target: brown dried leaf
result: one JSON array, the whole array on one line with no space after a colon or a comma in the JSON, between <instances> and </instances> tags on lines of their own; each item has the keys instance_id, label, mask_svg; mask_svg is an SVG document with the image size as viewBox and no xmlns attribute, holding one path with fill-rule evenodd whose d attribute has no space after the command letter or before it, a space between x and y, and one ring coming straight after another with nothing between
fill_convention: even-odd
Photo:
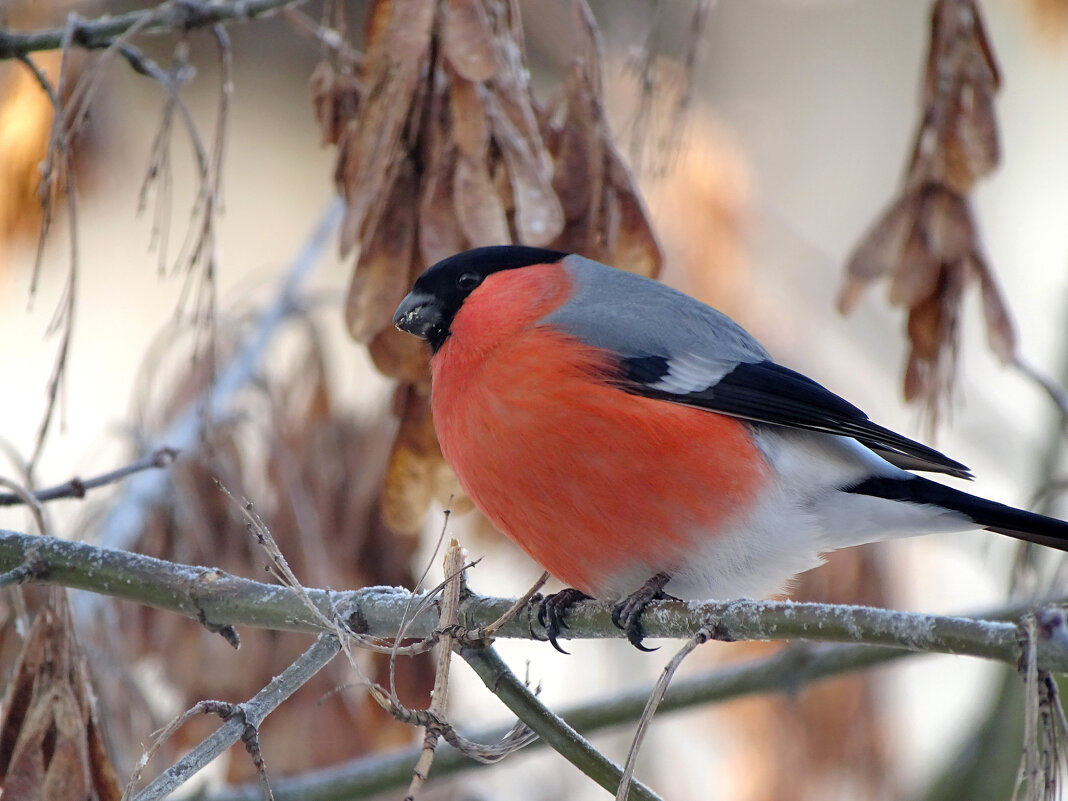
<instances>
[{"instance_id":1,"label":"brown dried leaf","mask_svg":"<svg viewBox=\"0 0 1068 801\"><path fill-rule=\"evenodd\" d=\"M942 265L964 263L977 247L977 232L966 202L958 195L934 184L926 184L916 195L918 207L890 287L890 300L893 304L911 307L922 302L934 293L941 279Z\"/></svg>"},{"instance_id":2,"label":"brown dried leaf","mask_svg":"<svg viewBox=\"0 0 1068 801\"><path fill-rule=\"evenodd\" d=\"M418 234L420 255L423 263L416 268L416 276L422 266L429 265L465 249L465 241L453 205L453 187L457 158L456 147L449 147L436 154L424 179L422 196L420 200Z\"/></svg>"},{"instance_id":3,"label":"brown dried leaf","mask_svg":"<svg viewBox=\"0 0 1068 801\"><path fill-rule=\"evenodd\" d=\"M838 309L846 315L855 307L868 284L892 272L898 263L910 231L914 228L920 200L917 194L909 194L894 202L867 232L853 252L847 264L844 283L837 300Z\"/></svg>"},{"instance_id":4,"label":"brown dried leaf","mask_svg":"<svg viewBox=\"0 0 1068 801\"><path fill-rule=\"evenodd\" d=\"M563 121L554 130L553 154L554 158L553 188L561 204L568 224L583 222L583 235L587 239L590 225L600 217L600 204L604 178L604 132L592 107L593 103L588 76L582 62L574 62L565 79L564 100L566 111Z\"/></svg>"},{"instance_id":5,"label":"brown dried leaf","mask_svg":"<svg viewBox=\"0 0 1068 801\"><path fill-rule=\"evenodd\" d=\"M984 305L991 347L1004 358L1012 356L1014 337L1006 308L980 255L979 235L966 198L977 180L989 174L999 162L999 145L993 98L1001 83L997 65L975 0L936 0L933 6L923 94L921 123L917 131L903 195L863 239L850 261L837 305L845 313L855 305L864 286L881 275L891 274L890 302L909 307L908 332L912 348L905 374L905 393L908 400L921 399L927 404L932 424L937 418L940 405L951 392L955 376L959 338L960 305L966 278L974 268L984 282Z\"/></svg>"},{"instance_id":6,"label":"brown dried leaf","mask_svg":"<svg viewBox=\"0 0 1068 801\"><path fill-rule=\"evenodd\" d=\"M491 165L492 181L502 206L510 217L514 216L516 208L514 197L506 163L501 159L496 159Z\"/></svg>"},{"instance_id":7,"label":"brown dried leaf","mask_svg":"<svg viewBox=\"0 0 1068 801\"><path fill-rule=\"evenodd\" d=\"M315 115L320 127L322 145L337 144L346 123L355 116L359 104L361 84L353 74L339 73L331 63L324 60L319 63L314 70L310 79L310 87Z\"/></svg>"},{"instance_id":8,"label":"brown dried leaf","mask_svg":"<svg viewBox=\"0 0 1068 801\"><path fill-rule=\"evenodd\" d=\"M453 201L456 215L463 233L471 245L477 247L482 246L508 244L511 240L506 215L486 167L485 161L461 155L457 164L454 179Z\"/></svg>"},{"instance_id":9,"label":"brown dried leaf","mask_svg":"<svg viewBox=\"0 0 1068 801\"><path fill-rule=\"evenodd\" d=\"M939 187L930 187L924 194L924 200L921 212L921 223L924 228L929 248L944 263L955 263L964 261L978 246L978 232L965 199L959 195Z\"/></svg>"},{"instance_id":10,"label":"brown dried leaf","mask_svg":"<svg viewBox=\"0 0 1068 801\"><path fill-rule=\"evenodd\" d=\"M554 159L553 188L564 212L567 226L555 246L568 250L577 251L627 270L651 277L658 275L662 262L662 253L648 220L648 215L631 175L614 144L597 88L599 81L596 64L579 58L570 67L558 109L546 114L544 122Z\"/></svg>"},{"instance_id":11,"label":"brown dried leaf","mask_svg":"<svg viewBox=\"0 0 1068 801\"><path fill-rule=\"evenodd\" d=\"M50 593L48 605L40 610L29 633L4 699L5 716L0 725L0 784L5 798L47 801L117 801L122 795L94 721L88 679L70 628L70 615L65 593L57 590Z\"/></svg>"},{"instance_id":12,"label":"brown dried leaf","mask_svg":"<svg viewBox=\"0 0 1068 801\"><path fill-rule=\"evenodd\" d=\"M922 221L916 220L912 226L903 250L899 256L900 260L890 282L889 297L891 304L913 308L931 298L935 293L941 278L941 260L931 249L925 226Z\"/></svg>"},{"instance_id":13,"label":"brown dried leaf","mask_svg":"<svg viewBox=\"0 0 1068 801\"><path fill-rule=\"evenodd\" d=\"M515 208L514 223L516 239L522 244L548 246L560 234L564 226L563 211L552 187L552 165L535 112L529 84L529 74L523 62L522 32L517 15L510 3L498 2L494 14L497 36L508 43L501 48L502 65L491 82L483 99L494 142L500 150L506 165Z\"/></svg>"},{"instance_id":14,"label":"brown dried leaf","mask_svg":"<svg viewBox=\"0 0 1068 801\"><path fill-rule=\"evenodd\" d=\"M444 53L450 64L462 78L474 82L485 82L494 77L501 66L502 60L491 22L481 0L447 0L441 36Z\"/></svg>"},{"instance_id":15,"label":"brown dried leaf","mask_svg":"<svg viewBox=\"0 0 1068 801\"><path fill-rule=\"evenodd\" d=\"M486 159L489 140L489 128L480 94L479 85L460 79L453 79L450 84L450 110L454 142L463 154L476 159Z\"/></svg>"},{"instance_id":16,"label":"brown dried leaf","mask_svg":"<svg viewBox=\"0 0 1068 801\"><path fill-rule=\"evenodd\" d=\"M373 0L373 4L368 14L365 25L365 31L366 49L369 53L380 48L393 14L393 0Z\"/></svg>"},{"instance_id":17,"label":"brown dried leaf","mask_svg":"<svg viewBox=\"0 0 1068 801\"><path fill-rule=\"evenodd\" d=\"M494 140L500 148L506 165L514 199L516 236L521 244L536 246L548 246L561 233L564 223L563 211L552 187L551 167L536 126L518 127L509 115L500 95L491 93L486 98L487 115L492 127ZM513 102L509 107L518 109Z\"/></svg>"},{"instance_id":18,"label":"brown dried leaf","mask_svg":"<svg viewBox=\"0 0 1068 801\"><path fill-rule=\"evenodd\" d=\"M400 386L394 401L401 421L387 469L381 501L383 519L388 526L400 532L413 534L419 531L427 508L436 495L438 476L443 461L434 430L427 396L410 386Z\"/></svg>"},{"instance_id":19,"label":"brown dried leaf","mask_svg":"<svg viewBox=\"0 0 1068 801\"><path fill-rule=\"evenodd\" d=\"M385 328L391 328L391 320L397 306L410 288L409 271L415 245L417 202L417 183L414 168L405 157L385 206L385 214L370 240L361 251L348 292L345 307L345 321L351 336L358 342L367 343Z\"/></svg>"},{"instance_id":20,"label":"brown dried leaf","mask_svg":"<svg viewBox=\"0 0 1068 801\"><path fill-rule=\"evenodd\" d=\"M339 189L347 201L347 210L341 233L341 248L343 254L374 232L397 171L406 160L402 140L409 117L418 117L418 109L412 107L428 60L435 5L424 0L392 0L378 4L371 17L373 33L365 64L363 82L365 93L357 115L350 120L339 142L339 153L335 176Z\"/></svg>"},{"instance_id":21,"label":"brown dried leaf","mask_svg":"<svg viewBox=\"0 0 1068 801\"><path fill-rule=\"evenodd\" d=\"M1006 364L1013 363L1016 353L1016 332L1012 317L995 278L987 263L977 253L972 256L972 265L979 278L988 343L992 351Z\"/></svg>"},{"instance_id":22,"label":"brown dried leaf","mask_svg":"<svg viewBox=\"0 0 1068 801\"><path fill-rule=\"evenodd\" d=\"M924 85L924 122L919 131L909 172L911 184L933 179L962 194L967 193L978 179L988 174L999 161L999 147L993 97L1000 84L998 68L977 7L973 0L938 0L932 9L930 43Z\"/></svg>"},{"instance_id":23,"label":"brown dried leaf","mask_svg":"<svg viewBox=\"0 0 1068 801\"><path fill-rule=\"evenodd\" d=\"M907 331L914 357L927 361L935 360L943 341L945 320L943 304L937 293L931 293L924 301L910 308L907 324Z\"/></svg>"},{"instance_id":24,"label":"brown dried leaf","mask_svg":"<svg viewBox=\"0 0 1068 801\"><path fill-rule=\"evenodd\" d=\"M612 146L606 148L608 182L613 194L618 217L618 223L610 253L611 263L622 269L652 278L659 274L663 259L661 249L649 222L649 218L643 202L622 159Z\"/></svg>"},{"instance_id":25,"label":"brown dried leaf","mask_svg":"<svg viewBox=\"0 0 1068 801\"><path fill-rule=\"evenodd\" d=\"M377 369L385 375L427 389L430 381L427 349L424 343L416 338L405 334L390 326L381 331L368 345L370 355Z\"/></svg>"},{"instance_id":26,"label":"brown dried leaf","mask_svg":"<svg viewBox=\"0 0 1068 801\"><path fill-rule=\"evenodd\" d=\"M942 143L944 152L942 158L941 177L949 188L962 193L968 192L977 180L991 173L1000 162L1000 146L992 94L976 92L972 86L965 86L953 100L950 109L950 122Z\"/></svg>"},{"instance_id":27,"label":"brown dried leaf","mask_svg":"<svg viewBox=\"0 0 1068 801\"><path fill-rule=\"evenodd\" d=\"M919 358L920 357L911 351L907 359L903 385L903 394L906 402L912 402L930 397L933 393L929 389L930 383L927 379L927 368L929 363Z\"/></svg>"},{"instance_id":28,"label":"brown dried leaf","mask_svg":"<svg viewBox=\"0 0 1068 801\"><path fill-rule=\"evenodd\" d=\"M905 379L905 396L907 400L921 400L927 405L931 423L936 423L939 415L940 402L951 394L957 370L961 302L969 268L967 261L942 265L941 281L937 289L927 300L910 310L907 328L911 347Z\"/></svg>"}]
</instances>

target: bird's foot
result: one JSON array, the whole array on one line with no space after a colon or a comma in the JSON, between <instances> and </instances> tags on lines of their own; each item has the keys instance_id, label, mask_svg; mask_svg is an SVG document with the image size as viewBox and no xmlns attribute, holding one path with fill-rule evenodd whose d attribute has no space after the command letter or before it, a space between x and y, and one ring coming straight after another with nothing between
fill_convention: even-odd
<instances>
[{"instance_id":1,"label":"bird's foot","mask_svg":"<svg viewBox=\"0 0 1068 801\"><path fill-rule=\"evenodd\" d=\"M668 573L662 572L653 576L635 592L625 598L612 609L612 622L626 634L630 643L640 650L648 652L656 650L643 645L644 632L641 623L641 618L649 604L656 600L681 600L664 592L664 587L672 577Z\"/></svg>"},{"instance_id":2,"label":"bird's foot","mask_svg":"<svg viewBox=\"0 0 1068 801\"><path fill-rule=\"evenodd\" d=\"M566 621L566 617L574 605L584 600L589 600L593 597L575 588L566 588L558 592L548 595L541 599L538 605L537 617L538 621L545 629L547 638L556 650L565 654L569 653L558 644L557 638L569 627Z\"/></svg>"}]
</instances>

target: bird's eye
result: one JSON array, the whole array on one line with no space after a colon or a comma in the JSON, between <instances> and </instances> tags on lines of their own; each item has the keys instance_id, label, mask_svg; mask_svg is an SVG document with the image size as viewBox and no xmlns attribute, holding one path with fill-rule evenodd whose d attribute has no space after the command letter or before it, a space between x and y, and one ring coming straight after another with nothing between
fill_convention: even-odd
<instances>
[{"instance_id":1,"label":"bird's eye","mask_svg":"<svg viewBox=\"0 0 1068 801\"><path fill-rule=\"evenodd\" d=\"M457 277L456 282L457 287L464 291L470 291L479 285L484 277L474 272L463 272Z\"/></svg>"}]
</instances>

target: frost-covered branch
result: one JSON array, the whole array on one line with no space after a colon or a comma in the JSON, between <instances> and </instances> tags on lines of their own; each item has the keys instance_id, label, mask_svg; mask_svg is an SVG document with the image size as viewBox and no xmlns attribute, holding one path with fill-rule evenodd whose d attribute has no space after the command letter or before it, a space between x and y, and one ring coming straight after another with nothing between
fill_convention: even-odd
<instances>
[{"instance_id":1,"label":"frost-covered branch","mask_svg":"<svg viewBox=\"0 0 1068 801\"><path fill-rule=\"evenodd\" d=\"M216 625L243 626L313 632L322 631L322 624L290 589L237 577L212 567L194 567L87 544L0 530L0 584L33 581L87 590L175 612ZM664 601L651 605L642 622L648 637L686 638L703 626L711 626L720 640L784 640L857 643L921 652L960 654L1017 664L1023 652L1020 629L1012 620L1028 613L1028 607L1009 608L982 618L932 615L855 606L742 600L731 602L688 603ZM375 587L343 592L310 589L307 594L321 613L347 621L357 632L382 639L394 636L411 605L407 589ZM1039 630L1038 656L1041 667L1052 672L1068 672L1068 638L1063 614L1057 609L1044 609ZM610 603L584 602L569 617L568 638L621 638L621 632L612 624ZM491 624L510 608L513 600L471 595L460 606L461 625L470 631ZM530 639L545 636L530 610L511 619L497 631L497 637ZM406 637L417 639L431 637L439 624L434 606L428 604L426 610L406 626Z\"/></svg>"},{"instance_id":2,"label":"frost-covered branch","mask_svg":"<svg viewBox=\"0 0 1068 801\"><path fill-rule=\"evenodd\" d=\"M200 0L171 0L155 7L91 19L74 19L71 46L89 49L108 48L116 38L135 28L141 33L159 33L176 32L230 22L247 21L273 13L283 8L301 4L305 0L232 0L228 2L204 2ZM0 59L16 58L37 51L58 49L62 46L69 26L65 25L60 27L21 32L0 27Z\"/></svg>"}]
</instances>

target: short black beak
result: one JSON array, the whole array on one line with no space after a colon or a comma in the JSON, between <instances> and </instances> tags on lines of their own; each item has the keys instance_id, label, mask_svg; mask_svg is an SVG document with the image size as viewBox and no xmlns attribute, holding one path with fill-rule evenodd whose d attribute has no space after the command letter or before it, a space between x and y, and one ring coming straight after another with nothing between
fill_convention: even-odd
<instances>
[{"instance_id":1,"label":"short black beak","mask_svg":"<svg viewBox=\"0 0 1068 801\"><path fill-rule=\"evenodd\" d=\"M431 295L413 291L404 298L398 307L393 318L393 323L399 330L412 334L425 340L432 340L442 327L444 320L440 307L436 298Z\"/></svg>"}]
</instances>

